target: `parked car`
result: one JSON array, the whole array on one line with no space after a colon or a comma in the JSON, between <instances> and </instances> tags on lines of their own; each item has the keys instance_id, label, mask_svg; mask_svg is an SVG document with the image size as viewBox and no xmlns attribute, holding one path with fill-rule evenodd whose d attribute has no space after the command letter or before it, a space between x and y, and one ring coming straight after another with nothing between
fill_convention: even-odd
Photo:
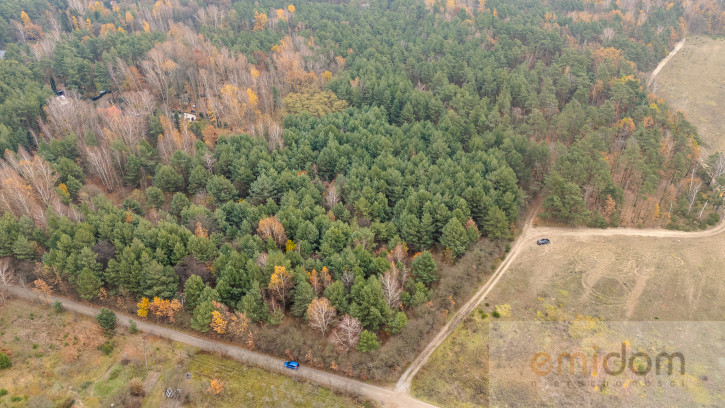
<instances>
[{"instance_id":1,"label":"parked car","mask_svg":"<svg viewBox=\"0 0 725 408\"><path fill-rule=\"evenodd\" d=\"M542 238L544 239L540 239L537 241L537 245L545 245L550 243L550 240L546 238Z\"/></svg>"},{"instance_id":2,"label":"parked car","mask_svg":"<svg viewBox=\"0 0 725 408\"><path fill-rule=\"evenodd\" d=\"M284 364L285 367L289 369L295 370L298 369L299 365L300 364L294 361L286 361Z\"/></svg>"}]
</instances>

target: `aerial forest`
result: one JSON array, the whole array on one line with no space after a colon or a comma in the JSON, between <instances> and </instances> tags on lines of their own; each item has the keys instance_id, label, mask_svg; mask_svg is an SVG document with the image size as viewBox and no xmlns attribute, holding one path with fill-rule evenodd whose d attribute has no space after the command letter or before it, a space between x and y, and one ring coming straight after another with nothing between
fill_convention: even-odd
<instances>
[{"instance_id":1,"label":"aerial forest","mask_svg":"<svg viewBox=\"0 0 725 408\"><path fill-rule=\"evenodd\" d=\"M355 377L385 381L412 360L429 334L442 325L504 253L526 208L539 207L538 223L606 228L622 226L697 229L716 223L722 198L713 186L725 183L725 159L721 153L702 155L697 130L647 87L647 76L694 24L714 35L725 31L723 6L708 1L626 0L354 0L346 1L116 0L3 0L0 7L0 191L0 256L12 259L17 281L38 291L75 297L163 324L174 325Z\"/></svg>"}]
</instances>

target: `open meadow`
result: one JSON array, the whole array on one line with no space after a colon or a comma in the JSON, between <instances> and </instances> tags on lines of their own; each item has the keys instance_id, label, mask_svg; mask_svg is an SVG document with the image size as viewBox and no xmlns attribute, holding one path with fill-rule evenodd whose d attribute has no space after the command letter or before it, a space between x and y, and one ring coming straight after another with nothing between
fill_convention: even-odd
<instances>
[{"instance_id":1,"label":"open meadow","mask_svg":"<svg viewBox=\"0 0 725 408\"><path fill-rule=\"evenodd\" d=\"M725 63L725 38L714 38L706 36L696 36L688 38L684 46L667 64L658 75L656 81L656 93L664 98L674 109L686 112L687 119L697 127L699 134L708 153L725 151L725 118L722 114L722 107L725 103L725 72L722 68Z\"/></svg>"},{"instance_id":2,"label":"open meadow","mask_svg":"<svg viewBox=\"0 0 725 408\"><path fill-rule=\"evenodd\" d=\"M665 398L674 399L688 406L723 400L723 390L712 381L720 377L725 366L722 356L701 354L705 352L717 353L723 342L722 323L725 319L723 264L725 249L722 233L715 236L691 239L630 237L595 237L565 236L553 238L551 245L539 246L532 242L521 249L516 260L487 298L486 303L477 309L437 350L412 383L412 389L416 397L447 407L487 406L489 402L489 378L498 347L495 340L506 334L496 325L502 322L527 322L535 325L547 322L586 322L593 327L620 321L639 322L654 322L676 328L687 322L713 322L712 334L692 343L706 345L689 355L699 361L716 361L720 369L691 379L687 386L666 389L658 388L590 390L585 396L594 403L620 404L636 396L641 406L656 406ZM513 373L507 385L518 386ZM535 333L530 339L539 341L545 336ZM620 338L628 338L628 332L619 331ZM523 394L535 395L533 390L524 389ZM700 366L692 364L694 370L705 370ZM592 329L592 333L601 334L601 330ZM710 347L714 340L719 347ZM571 332L563 337L571 339Z\"/></svg>"},{"instance_id":3,"label":"open meadow","mask_svg":"<svg viewBox=\"0 0 725 408\"><path fill-rule=\"evenodd\" d=\"M77 407L182 407L362 407L367 405L315 385L297 381L285 376L246 366L224 357L201 352L190 346L151 336L146 336L146 358L144 358L144 341L142 333L129 333L127 328L118 327L112 337L107 337L94 319L67 311L57 312L49 305L15 299L0 306L0 351L11 355L12 367L0 371L0 407L30 408ZM212 379L221 382L221 393L215 394L209 390ZM164 394L168 388L182 391L168 399Z\"/></svg>"}]
</instances>

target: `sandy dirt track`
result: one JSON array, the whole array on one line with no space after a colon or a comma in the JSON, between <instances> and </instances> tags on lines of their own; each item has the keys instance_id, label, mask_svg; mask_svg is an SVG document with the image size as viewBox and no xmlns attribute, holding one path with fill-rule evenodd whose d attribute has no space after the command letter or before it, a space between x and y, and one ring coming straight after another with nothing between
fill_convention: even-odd
<instances>
[{"instance_id":1,"label":"sandy dirt track","mask_svg":"<svg viewBox=\"0 0 725 408\"><path fill-rule=\"evenodd\" d=\"M528 217L522 232L515 242L511 247L511 251L489 279L470 300L453 315L448 322L410 365L403 374L395 386L395 391L408 393L413 379L419 370L423 367L435 350L476 307L481 304L486 297L513 263L522 248L536 244L536 240L545 237L551 239L564 236L585 237L609 237L628 236L691 239L714 236L725 231L725 222L722 222L712 229L694 232L676 231L656 229L617 228L609 229L575 228L549 227L537 228L533 227L533 218L538 211L534 209Z\"/></svg>"},{"instance_id":2,"label":"sandy dirt track","mask_svg":"<svg viewBox=\"0 0 725 408\"><path fill-rule=\"evenodd\" d=\"M304 366L295 371L290 370L283 367L283 360L235 346L198 337L179 331L132 318L136 322L138 329L144 332L194 346L209 352L220 352L243 363L262 368L319 384L332 389L361 396L382 403L384 407L434 407L434 406L415 399L407 395L385 388ZM94 317L99 313L101 309L58 297L49 297L51 302L60 301L67 310ZM15 286L9 289L16 296L28 299L38 299L38 295L30 290ZM130 316L118 314L118 325L127 326Z\"/></svg>"}]
</instances>

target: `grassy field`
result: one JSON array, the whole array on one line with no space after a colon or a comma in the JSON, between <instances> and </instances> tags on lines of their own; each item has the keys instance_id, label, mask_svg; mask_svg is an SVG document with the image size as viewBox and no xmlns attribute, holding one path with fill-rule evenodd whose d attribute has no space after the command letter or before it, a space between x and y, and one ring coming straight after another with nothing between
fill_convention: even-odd
<instances>
[{"instance_id":1,"label":"grassy field","mask_svg":"<svg viewBox=\"0 0 725 408\"><path fill-rule=\"evenodd\" d=\"M656 79L657 89L656 93L668 101L673 108L685 112L688 119L697 127L707 152L725 151L725 118L722 114L721 108L725 103L725 72L722 68L725 63L725 38L714 39L706 36L697 36L688 38L685 45L662 70Z\"/></svg>"},{"instance_id":2,"label":"grassy field","mask_svg":"<svg viewBox=\"0 0 725 408\"><path fill-rule=\"evenodd\" d=\"M56 313L49 305L18 300L11 300L0 307L0 349L10 350L13 367L0 371L0 408L12 407L49 408L75 403L75 407L107 407L112 406L157 408L162 407L356 407L369 406L352 398L338 395L327 389L254 368L246 367L232 360L210 354L201 353L192 347L148 335L146 347L147 370L141 333L131 334L124 328L119 328L111 339L113 350L108 356L99 349L108 340L94 319L67 312ZM213 378L223 382L223 391L217 396L207 391ZM183 390L178 398L165 398L164 391L168 388ZM186 378L186 372L191 373L191 381Z\"/></svg>"},{"instance_id":3,"label":"grassy field","mask_svg":"<svg viewBox=\"0 0 725 408\"><path fill-rule=\"evenodd\" d=\"M488 297L489 304L474 312L436 351L429 362L413 381L414 396L448 407L488 406L488 382L489 364L494 364L488 357L490 322L513 321L545 322L550 321L649 321L675 325L677 321L725 321L725 283L723 279L724 239L722 235L697 239L668 239L632 237L604 238L557 238L549 245L540 247L534 244L522 250L517 259ZM716 401L724 397L723 390L707 380L722 377L712 373L694 379L694 385L670 390L647 388L636 392L628 389L626 397L638 396L638 406L652 406L663 398L674 398L688 406L695 401ZM587 396L594 402L619 405L627 400L620 390L610 390L606 394L601 390ZM725 359L714 354L711 359L725 368ZM491 316L496 308L501 311L499 319ZM502 336L501 332L492 331L490 335ZM513 376L509 385L516 383ZM530 338L540 340L539 335Z\"/></svg>"}]
</instances>

